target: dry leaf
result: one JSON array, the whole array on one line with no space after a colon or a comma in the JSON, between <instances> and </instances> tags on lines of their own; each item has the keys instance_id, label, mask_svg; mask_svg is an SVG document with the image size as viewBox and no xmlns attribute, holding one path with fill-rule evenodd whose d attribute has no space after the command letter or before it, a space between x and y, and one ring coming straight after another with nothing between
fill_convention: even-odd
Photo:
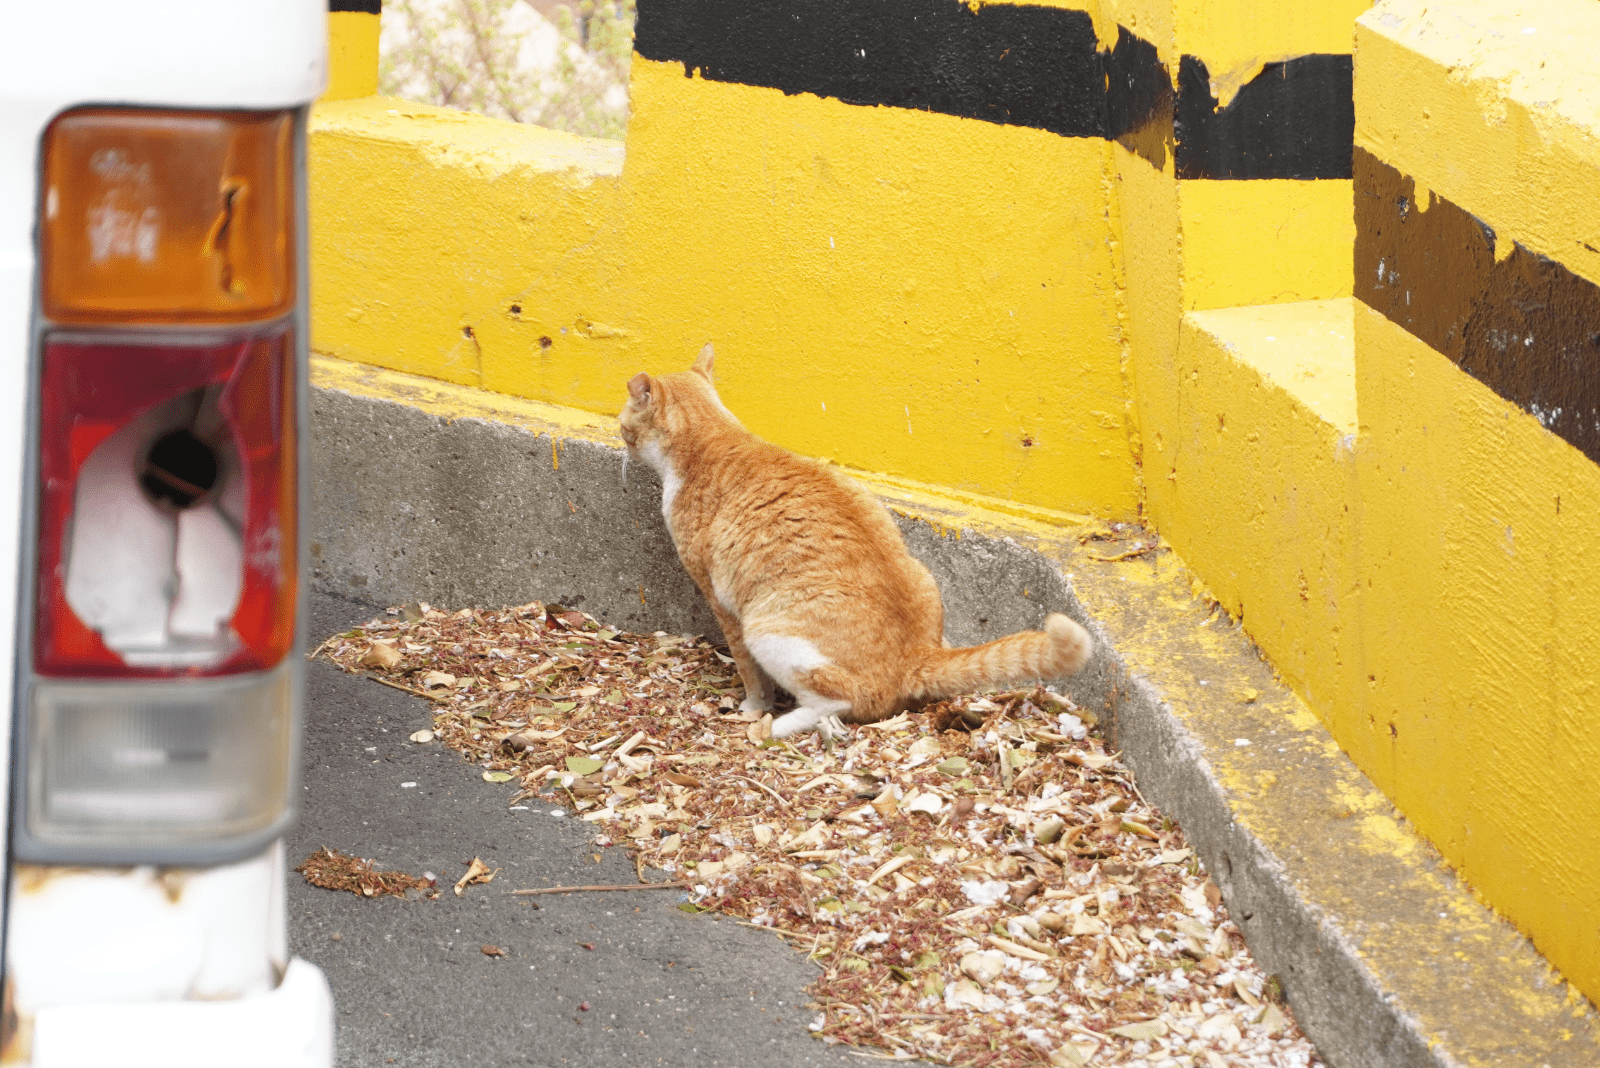
<instances>
[{"instance_id":1,"label":"dry leaf","mask_svg":"<svg viewBox=\"0 0 1600 1068\"><path fill-rule=\"evenodd\" d=\"M750 742L757 745L764 743L772 738L772 717L769 712L748 727L746 733Z\"/></svg>"},{"instance_id":2,"label":"dry leaf","mask_svg":"<svg viewBox=\"0 0 1600 1068\"><path fill-rule=\"evenodd\" d=\"M946 985L944 992L944 1001L945 1007L952 1010L965 1008L980 1010L984 1009L987 1000L981 988L971 979L961 979Z\"/></svg>"},{"instance_id":3,"label":"dry leaf","mask_svg":"<svg viewBox=\"0 0 1600 1068\"><path fill-rule=\"evenodd\" d=\"M454 891L457 897L462 896L465 888L471 885L490 882L500 869L491 870L476 856L471 863L466 873L454 885Z\"/></svg>"},{"instance_id":4,"label":"dry leaf","mask_svg":"<svg viewBox=\"0 0 1600 1068\"><path fill-rule=\"evenodd\" d=\"M358 662L362 666L385 671L391 671L400 664L403 659L402 654L391 645L380 641L368 642L368 649Z\"/></svg>"},{"instance_id":5,"label":"dry leaf","mask_svg":"<svg viewBox=\"0 0 1600 1068\"><path fill-rule=\"evenodd\" d=\"M1076 1041L1068 1041L1049 1053L1049 1063L1056 1068L1082 1068L1089 1063L1089 1059L1098 1048L1098 1044L1092 1047L1081 1046Z\"/></svg>"},{"instance_id":6,"label":"dry leaf","mask_svg":"<svg viewBox=\"0 0 1600 1068\"><path fill-rule=\"evenodd\" d=\"M428 729L424 729L415 732L409 736L409 740L415 743L424 744L433 741L435 736L433 731Z\"/></svg>"},{"instance_id":7,"label":"dry leaf","mask_svg":"<svg viewBox=\"0 0 1600 1068\"><path fill-rule=\"evenodd\" d=\"M503 958L507 955L503 949L491 944L484 944L479 948L483 955L495 958Z\"/></svg>"},{"instance_id":8,"label":"dry leaf","mask_svg":"<svg viewBox=\"0 0 1600 1068\"><path fill-rule=\"evenodd\" d=\"M974 951L965 954L960 958L959 965L960 971L982 987L986 987L1004 973L1005 965L1004 954L991 951Z\"/></svg>"}]
</instances>

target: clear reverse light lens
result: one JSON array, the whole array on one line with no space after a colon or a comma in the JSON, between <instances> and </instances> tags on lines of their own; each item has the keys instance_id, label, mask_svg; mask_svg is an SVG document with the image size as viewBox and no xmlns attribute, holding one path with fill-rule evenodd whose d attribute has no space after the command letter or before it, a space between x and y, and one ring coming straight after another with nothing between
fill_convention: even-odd
<instances>
[{"instance_id":1,"label":"clear reverse light lens","mask_svg":"<svg viewBox=\"0 0 1600 1068\"><path fill-rule=\"evenodd\" d=\"M203 687L171 682L67 683L40 681L35 688L28 780L30 833L37 839L82 847L102 844L124 852L145 845L197 845L265 830L286 813L292 733L293 665L288 662L273 672L213 681Z\"/></svg>"}]
</instances>

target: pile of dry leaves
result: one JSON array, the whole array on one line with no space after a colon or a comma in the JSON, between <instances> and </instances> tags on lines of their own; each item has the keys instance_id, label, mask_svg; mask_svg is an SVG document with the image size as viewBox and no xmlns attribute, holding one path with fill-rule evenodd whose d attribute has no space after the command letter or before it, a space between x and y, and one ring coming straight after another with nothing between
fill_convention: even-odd
<instances>
[{"instance_id":1,"label":"pile of dry leaves","mask_svg":"<svg viewBox=\"0 0 1600 1068\"><path fill-rule=\"evenodd\" d=\"M319 650L349 671L363 671L435 702L434 727L412 741L440 740L481 766L486 779L520 784L512 805L554 797L552 813L593 822L600 844L626 843L646 865L689 883L687 908L719 911L781 934L825 969L811 990L820 1013L811 1026L824 1039L878 1048L882 1057L987 1066L1145 1064L1167 1068L1317 1064L1316 1056L1283 1007L1276 982L1261 974L1178 828L1143 801L1128 772L1094 735L1095 716L1047 688L965 697L853 731L851 742L826 749L814 735L774 743L766 727L735 711L742 688L728 658L700 638L619 634L577 611L535 603L514 609L447 613L417 604L329 641Z\"/></svg>"},{"instance_id":2,"label":"pile of dry leaves","mask_svg":"<svg viewBox=\"0 0 1600 1068\"><path fill-rule=\"evenodd\" d=\"M331 890L342 890L366 897L389 895L404 898L411 889L436 896L435 881L430 878L414 876L400 871L378 871L369 859L348 856L324 846L295 868L312 885Z\"/></svg>"}]
</instances>

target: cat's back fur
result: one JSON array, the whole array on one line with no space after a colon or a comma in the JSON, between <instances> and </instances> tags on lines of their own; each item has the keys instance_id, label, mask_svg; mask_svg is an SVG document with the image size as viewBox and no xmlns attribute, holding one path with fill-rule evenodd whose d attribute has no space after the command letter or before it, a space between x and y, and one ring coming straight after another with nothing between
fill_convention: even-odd
<instances>
[{"instance_id":1,"label":"cat's back fur","mask_svg":"<svg viewBox=\"0 0 1600 1068\"><path fill-rule=\"evenodd\" d=\"M1065 676L1083 666L1093 646L1086 632L1063 616L1051 616L1044 632L1026 632L972 649L945 649L940 591L926 568L911 556L887 510L857 483L832 469L767 442L748 432L721 403L714 388L710 345L689 371L661 376L635 375L620 422L631 454L650 463L663 478L663 512L684 565L711 604L747 687L746 709L771 709L773 679L796 696L801 706L773 724L779 736L834 721L870 722L931 699L986 686Z\"/></svg>"}]
</instances>

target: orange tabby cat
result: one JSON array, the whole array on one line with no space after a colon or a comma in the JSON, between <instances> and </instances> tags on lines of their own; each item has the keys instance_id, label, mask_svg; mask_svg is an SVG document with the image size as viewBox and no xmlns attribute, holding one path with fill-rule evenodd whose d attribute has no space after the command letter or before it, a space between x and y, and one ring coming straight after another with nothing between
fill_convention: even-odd
<instances>
[{"instance_id":1,"label":"orange tabby cat","mask_svg":"<svg viewBox=\"0 0 1600 1068\"><path fill-rule=\"evenodd\" d=\"M690 370L658 377L640 373L628 383L629 399L619 418L630 456L647 461L662 477L664 515L683 564L712 606L747 691L742 710L764 712L773 708L774 682L797 697L798 706L771 724L777 738L814 728L830 739L849 723L874 722L927 701L983 688L1068 676L1084 666L1093 649L1085 629L1059 613L1048 616L1044 632L1022 632L973 648L953 649L943 646L941 593L927 569L910 555L886 508L849 478L755 437L723 406L713 386L713 349L708 343Z\"/></svg>"}]
</instances>

